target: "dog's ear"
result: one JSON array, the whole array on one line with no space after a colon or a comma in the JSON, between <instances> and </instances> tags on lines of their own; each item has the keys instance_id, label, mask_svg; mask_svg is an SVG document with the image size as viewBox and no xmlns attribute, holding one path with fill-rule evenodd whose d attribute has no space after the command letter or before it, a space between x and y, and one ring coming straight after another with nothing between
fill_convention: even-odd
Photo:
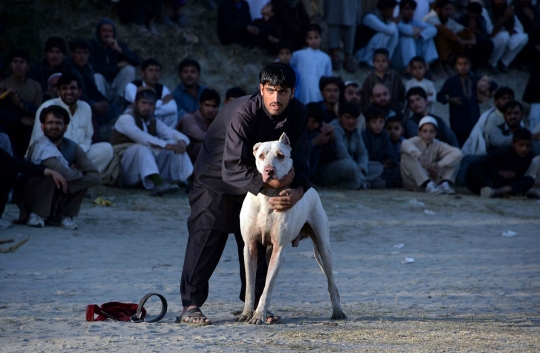
<instances>
[{"instance_id":1,"label":"dog's ear","mask_svg":"<svg viewBox=\"0 0 540 353\"><path fill-rule=\"evenodd\" d=\"M256 143L253 147L253 154L255 155L258 149L261 145L262 143L260 142L258 143Z\"/></svg>"},{"instance_id":2,"label":"dog's ear","mask_svg":"<svg viewBox=\"0 0 540 353\"><path fill-rule=\"evenodd\" d=\"M282 133L282 134L279 139L279 142L284 144L288 146L290 146L290 141L286 133Z\"/></svg>"}]
</instances>

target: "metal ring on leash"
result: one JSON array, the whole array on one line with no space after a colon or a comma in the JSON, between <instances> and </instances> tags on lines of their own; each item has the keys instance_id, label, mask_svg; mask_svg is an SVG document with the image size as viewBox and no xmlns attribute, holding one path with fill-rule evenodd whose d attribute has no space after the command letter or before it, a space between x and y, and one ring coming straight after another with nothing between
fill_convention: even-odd
<instances>
[{"instance_id":1,"label":"metal ring on leash","mask_svg":"<svg viewBox=\"0 0 540 353\"><path fill-rule=\"evenodd\" d=\"M152 323L160 321L166 315L168 307L166 299L161 295L157 293L147 293L140 301L136 313L132 316L130 321L136 323L145 322ZM162 308L160 314L155 318L151 320L145 321L144 317L142 317L142 310L144 305L148 299L153 296L158 296L162 304Z\"/></svg>"}]
</instances>

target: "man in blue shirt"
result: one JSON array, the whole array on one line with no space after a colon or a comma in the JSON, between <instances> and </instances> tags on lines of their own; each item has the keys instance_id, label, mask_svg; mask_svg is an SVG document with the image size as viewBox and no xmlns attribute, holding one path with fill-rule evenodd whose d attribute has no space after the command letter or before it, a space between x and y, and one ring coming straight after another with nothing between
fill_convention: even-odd
<instances>
[{"instance_id":1,"label":"man in blue shirt","mask_svg":"<svg viewBox=\"0 0 540 353\"><path fill-rule=\"evenodd\" d=\"M196 60L187 58L180 62L178 69L181 82L172 93L172 95L177 104L178 110L178 118L180 119L187 113L195 111L199 109L199 100L202 92L206 87L198 83L200 72L200 65Z\"/></svg>"}]
</instances>

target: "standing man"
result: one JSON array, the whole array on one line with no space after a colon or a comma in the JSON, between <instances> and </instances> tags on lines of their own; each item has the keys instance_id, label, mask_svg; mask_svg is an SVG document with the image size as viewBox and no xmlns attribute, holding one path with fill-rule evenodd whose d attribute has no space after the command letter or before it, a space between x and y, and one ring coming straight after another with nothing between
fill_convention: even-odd
<instances>
[{"instance_id":1,"label":"standing man","mask_svg":"<svg viewBox=\"0 0 540 353\"><path fill-rule=\"evenodd\" d=\"M326 1L325 4L326 21L329 26L329 44L332 60L332 64L333 70L340 70L342 66L348 71L352 73L356 72L357 66L352 57L354 46L357 23L358 8L360 5L360 0L339 0L337 1ZM342 62L339 58L340 38L343 44L344 58Z\"/></svg>"},{"instance_id":2,"label":"standing man","mask_svg":"<svg viewBox=\"0 0 540 353\"><path fill-rule=\"evenodd\" d=\"M178 122L178 116L177 105L172 96L168 88L159 82L161 75L161 65L155 58L150 58L143 61L141 65L141 80L135 80L126 86L124 94L126 101L132 104L134 103L138 87L149 87L155 90L158 98L155 109L154 116L163 122L170 128L175 128Z\"/></svg>"},{"instance_id":3,"label":"standing man","mask_svg":"<svg viewBox=\"0 0 540 353\"><path fill-rule=\"evenodd\" d=\"M179 63L178 70L181 82L172 93L173 97L176 102L178 110L178 116L180 120L186 113L196 111L199 107L199 102L202 91L207 87L199 84L200 71L201 69L200 64L195 60L188 58Z\"/></svg>"},{"instance_id":4,"label":"standing man","mask_svg":"<svg viewBox=\"0 0 540 353\"><path fill-rule=\"evenodd\" d=\"M239 98L227 105L218 115L209 128L200 155L195 164L193 186L189 195L191 213L188 222L189 236L180 286L183 311L177 322L199 325L211 325L200 309L208 297L210 278L218 263L225 246L229 233L234 233L237 242L242 283L240 298L244 300L245 288L245 273L243 257L243 241L240 233L239 216L243 200L247 192L256 194L263 188L278 188L289 187L270 200L271 207L277 212L283 212L293 207L309 188L309 146L307 134L308 113L306 107L293 95L296 79L294 71L290 66L280 63L271 63L260 72L260 93ZM294 167L284 179L263 183L262 177L256 168L253 147L257 142L277 140L285 132L291 141L292 150L291 155ZM264 246L260 245L259 250L255 291L257 301L264 288L267 266ZM267 320L275 322L279 317L269 315Z\"/></svg>"}]
</instances>

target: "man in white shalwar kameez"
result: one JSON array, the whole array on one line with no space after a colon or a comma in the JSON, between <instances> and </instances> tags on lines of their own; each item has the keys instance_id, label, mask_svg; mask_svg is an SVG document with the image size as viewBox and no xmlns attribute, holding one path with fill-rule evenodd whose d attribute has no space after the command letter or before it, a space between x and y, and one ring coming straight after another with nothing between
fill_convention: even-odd
<instances>
[{"instance_id":1,"label":"man in white shalwar kameez","mask_svg":"<svg viewBox=\"0 0 540 353\"><path fill-rule=\"evenodd\" d=\"M70 118L70 122L64 135L64 137L73 141L82 148L88 157L98 169L100 173L107 167L113 156L113 150L111 144L104 142L92 143L92 137L94 133L94 129L92 123L92 110L88 103L77 99L82 95L81 84L78 77L70 73L64 73L59 78L57 84L59 97L51 99L43 103L37 111L29 146L40 137L43 135L39 118L42 110L53 105L57 105L65 109L68 113Z\"/></svg>"},{"instance_id":2,"label":"man in white shalwar kameez","mask_svg":"<svg viewBox=\"0 0 540 353\"><path fill-rule=\"evenodd\" d=\"M158 196L179 191L178 184L186 184L188 177L192 174L193 165L185 150L190 141L185 135L167 126L161 121L154 117L157 94L153 89L146 87L140 87L137 92L132 112L120 116L116 122L111 137L111 143L114 147L115 158L111 164L119 162L122 186L134 186L140 183L147 189L151 190L152 196Z\"/></svg>"}]
</instances>

